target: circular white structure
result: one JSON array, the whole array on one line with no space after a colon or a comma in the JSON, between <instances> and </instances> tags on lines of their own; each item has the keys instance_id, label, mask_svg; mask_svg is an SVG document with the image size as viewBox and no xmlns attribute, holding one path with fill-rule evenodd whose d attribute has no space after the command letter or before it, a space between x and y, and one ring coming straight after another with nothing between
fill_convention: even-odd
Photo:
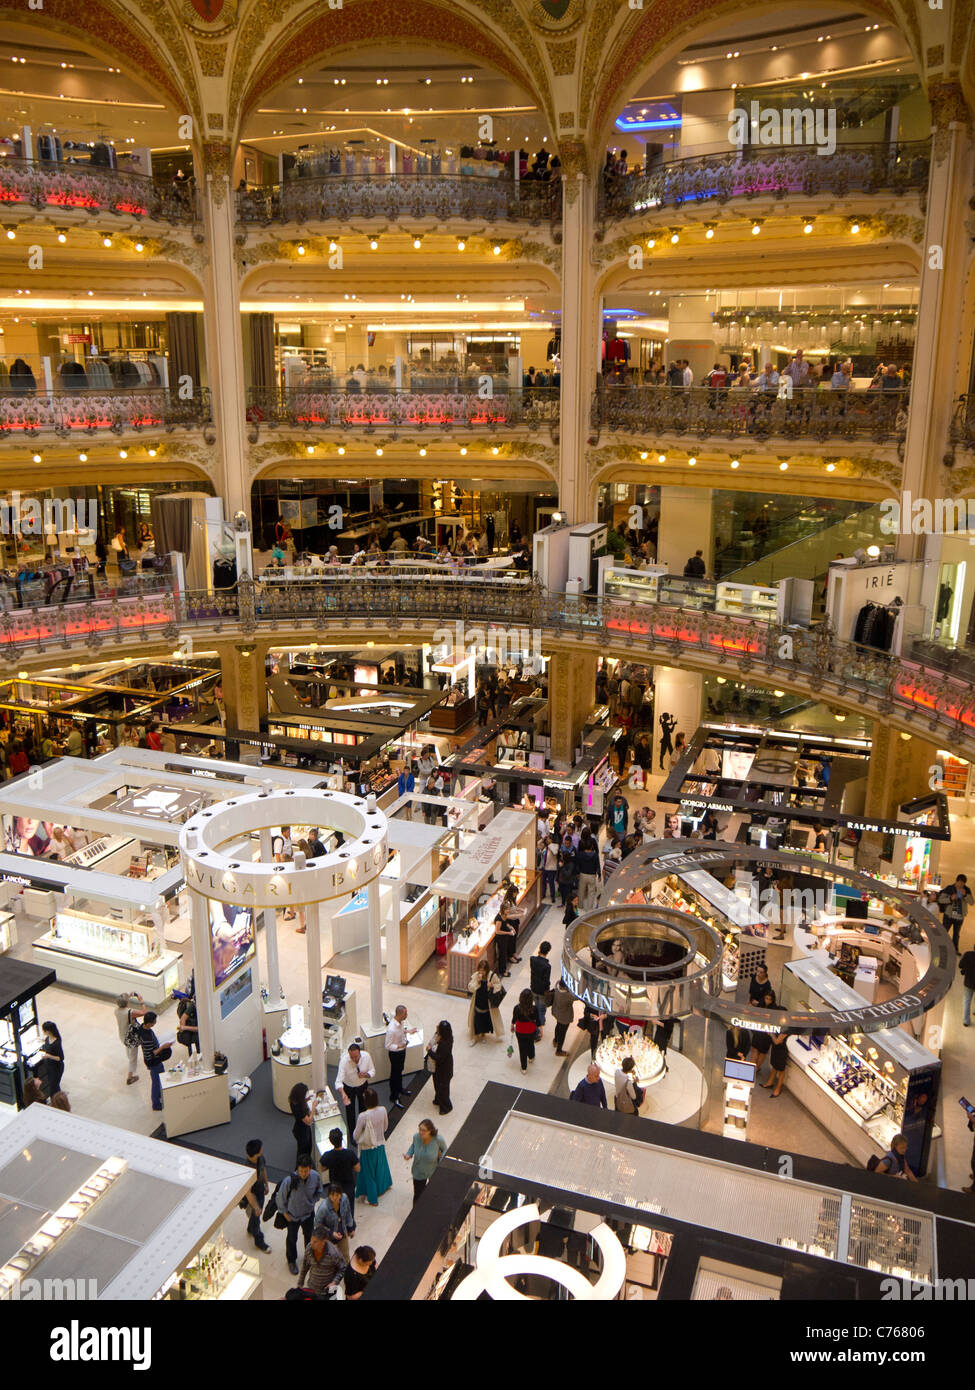
<instances>
[{"instance_id":1,"label":"circular white structure","mask_svg":"<svg viewBox=\"0 0 975 1390\"><path fill-rule=\"evenodd\" d=\"M615 1085L615 1073L625 1057L632 1056L636 1069L636 1081L643 1088L660 1080L664 1073L664 1057L657 1045L636 1031L622 1036L615 1034L603 1039L597 1047L595 1058L608 1094L613 1092Z\"/></svg>"},{"instance_id":2,"label":"circular white structure","mask_svg":"<svg viewBox=\"0 0 975 1390\"><path fill-rule=\"evenodd\" d=\"M182 826L179 839L187 884L198 893L221 902L263 908L323 902L359 891L379 876L387 861L387 820L373 800L326 790L291 790L251 793L219 803L197 813ZM338 851L305 860L301 854L288 864L260 862L240 855L241 841L248 845L253 832L285 825L306 825L341 831L346 843Z\"/></svg>"}]
</instances>

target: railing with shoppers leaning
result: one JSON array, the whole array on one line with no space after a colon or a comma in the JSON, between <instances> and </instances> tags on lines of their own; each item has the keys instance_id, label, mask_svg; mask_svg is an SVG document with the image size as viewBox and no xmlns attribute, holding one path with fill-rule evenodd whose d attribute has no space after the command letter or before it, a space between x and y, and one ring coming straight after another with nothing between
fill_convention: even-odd
<instances>
[{"instance_id":1,"label":"railing with shoppers leaning","mask_svg":"<svg viewBox=\"0 0 975 1390\"><path fill-rule=\"evenodd\" d=\"M669 432L702 438L739 436L828 439L868 438L879 444L901 441L906 434L909 391L796 388L790 398L758 389L754 382L749 388L606 385L594 392L591 418L594 429L653 435Z\"/></svg>"},{"instance_id":2,"label":"railing with shoppers leaning","mask_svg":"<svg viewBox=\"0 0 975 1390\"><path fill-rule=\"evenodd\" d=\"M893 144L882 142L845 145L824 156L815 145L781 146L774 149L752 149L680 159L604 180L599 196L599 214L604 221L618 220L662 207L679 207L686 203L726 203L732 200L805 195L921 191L927 188L930 160L930 141L918 141Z\"/></svg>"},{"instance_id":3,"label":"railing with shoppers leaning","mask_svg":"<svg viewBox=\"0 0 975 1390\"><path fill-rule=\"evenodd\" d=\"M266 225L272 222L344 222L357 218L382 218L394 223L405 220L415 224L429 218L444 222L454 218L492 223L514 221L536 224L561 219L561 180L514 182L510 179L452 175L409 174L341 175L295 178L278 185L239 189L235 195L238 221Z\"/></svg>"},{"instance_id":4,"label":"railing with shoppers leaning","mask_svg":"<svg viewBox=\"0 0 975 1390\"><path fill-rule=\"evenodd\" d=\"M316 632L343 631L359 620L391 633L413 620L436 623L458 619L485 627L501 624L540 628L543 641L570 637L600 652L623 649L637 659L653 658L672 663L699 657L741 673L814 691L818 698L858 703L889 719L898 719L965 757L975 758L975 684L912 658L898 657L839 640L825 624L806 630L758 620L670 607L546 593L533 580L498 581L479 577L431 575L403 585L386 576L348 567L339 577L330 573L316 583L265 584L243 579L234 590L159 595L0 614L0 649L13 661L34 650L53 656L57 650L131 640L175 639L184 629L204 628L209 634L227 627L242 635L277 634L290 625L307 621Z\"/></svg>"},{"instance_id":5,"label":"railing with shoppers leaning","mask_svg":"<svg viewBox=\"0 0 975 1390\"><path fill-rule=\"evenodd\" d=\"M91 390L80 392L30 392L8 391L0 397L0 437L31 436L49 431L62 437L80 433L95 434L106 431L119 435L127 431L188 429L202 427L213 420L209 388L197 388L192 397L183 400L178 393L159 388L136 389L113 392Z\"/></svg>"},{"instance_id":6,"label":"railing with shoppers leaning","mask_svg":"<svg viewBox=\"0 0 975 1390\"><path fill-rule=\"evenodd\" d=\"M40 209L77 209L176 222L198 220L196 192L187 185L157 183L147 175L86 164L60 163L0 157L0 204L7 206L21 204Z\"/></svg>"},{"instance_id":7,"label":"railing with shoppers leaning","mask_svg":"<svg viewBox=\"0 0 975 1390\"><path fill-rule=\"evenodd\" d=\"M247 420L254 426L301 426L311 428L407 429L458 425L467 428L525 427L532 428L557 423L559 416L559 388L532 388L510 390L494 387L488 377L480 379L486 384L479 390L477 377L469 381L460 378L442 385L431 382L428 388L400 390L367 389L362 391L305 387L285 391L274 388L248 388Z\"/></svg>"}]
</instances>

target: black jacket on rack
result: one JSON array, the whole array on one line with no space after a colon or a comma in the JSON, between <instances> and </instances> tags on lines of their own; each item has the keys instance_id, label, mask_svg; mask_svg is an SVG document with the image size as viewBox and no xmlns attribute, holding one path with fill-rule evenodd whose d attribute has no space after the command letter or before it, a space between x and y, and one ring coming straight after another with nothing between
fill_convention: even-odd
<instances>
[{"instance_id":1,"label":"black jacket on rack","mask_svg":"<svg viewBox=\"0 0 975 1390\"><path fill-rule=\"evenodd\" d=\"M23 358L16 358L9 370L9 382L10 390L16 392L32 392L36 390L36 381L32 370Z\"/></svg>"},{"instance_id":2,"label":"black jacket on rack","mask_svg":"<svg viewBox=\"0 0 975 1390\"><path fill-rule=\"evenodd\" d=\"M75 361L66 361L59 364L58 373L62 388L67 391L87 390L89 384L85 369Z\"/></svg>"},{"instance_id":3,"label":"black jacket on rack","mask_svg":"<svg viewBox=\"0 0 975 1390\"><path fill-rule=\"evenodd\" d=\"M874 603L869 603L861 607L854 626L853 641L858 644L889 652L892 643L898 610L896 605L885 606Z\"/></svg>"}]
</instances>

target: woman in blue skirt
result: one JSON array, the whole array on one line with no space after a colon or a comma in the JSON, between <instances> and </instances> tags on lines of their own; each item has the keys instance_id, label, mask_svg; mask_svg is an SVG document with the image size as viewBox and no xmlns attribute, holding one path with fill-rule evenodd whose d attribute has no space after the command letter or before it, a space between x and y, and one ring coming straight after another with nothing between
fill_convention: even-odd
<instances>
[{"instance_id":1,"label":"woman in blue skirt","mask_svg":"<svg viewBox=\"0 0 975 1390\"><path fill-rule=\"evenodd\" d=\"M364 1197L369 1205L377 1207L379 1196L393 1185L385 1147L385 1138L388 1127L388 1113L379 1103L377 1094L373 1088L366 1088L362 1098L362 1107L354 1131L353 1138L358 1148L360 1169L356 1185L356 1197Z\"/></svg>"}]
</instances>

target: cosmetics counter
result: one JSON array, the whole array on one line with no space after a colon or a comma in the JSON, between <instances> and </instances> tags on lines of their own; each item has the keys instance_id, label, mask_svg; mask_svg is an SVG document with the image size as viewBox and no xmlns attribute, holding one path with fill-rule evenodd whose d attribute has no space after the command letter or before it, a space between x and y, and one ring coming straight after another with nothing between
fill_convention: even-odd
<instances>
[{"instance_id":1,"label":"cosmetics counter","mask_svg":"<svg viewBox=\"0 0 975 1390\"><path fill-rule=\"evenodd\" d=\"M630 569L613 564L610 556L605 559L610 562L600 566L599 591L601 596L644 604L658 604L696 611L703 611L763 619L770 622L799 622L802 618L793 610L799 599L799 593L793 587L769 586L670 575L665 568ZM810 621L806 613L805 626Z\"/></svg>"},{"instance_id":2,"label":"cosmetics counter","mask_svg":"<svg viewBox=\"0 0 975 1390\"><path fill-rule=\"evenodd\" d=\"M131 922L75 911L58 911L51 918L48 929L32 945L33 958L40 964L55 969L60 981L106 995L139 992L149 1005L156 1007L165 1003L179 983L182 955L166 949L156 925Z\"/></svg>"},{"instance_id":3,"label":"cosmetics counter","mask_svg":"<svg viewBox=\"0 0 975 1390\"><path fill-rule=\"evenodd\" d=\"M759 965L765 965L769 923L755 908L749 885L742 883L731 889L705 870L690 869L658 881L654 888L653 900L666 906L695 915L721 933L725 943L722 965L722 989L735 990L740 979L749 979Z\"/></svg>"},{"instance_id":4,"label":"cosmetics counter","mask_svg":"<svg viewBox=\"0 0 975 1390\"><path fill-rule=\"evenodd\" d=\"M36 1060L42 1044L37 997L42 990L56 981L54 971L12 958L0 962L0 1112L15 1111L22 1105L24 1084L29 1066Z\"/></svg>"},{"instance_id":5,"label":"cosmetics counter","mask_svg":"<svg viewBox=\"0 0 975 1390\"><path fill-rule=\"evenodd\" d=\"M907 1161L918 1176L923 1176L927 1169L940 1083L941 1061L901 1027L870 1033L853 1033L843 1036L792 1036L787 1042L791 1064L785 1074L785 1086L862 1166L872 1156L882 1157L895 1134L902 1133L908 1138ZM789 961L783 972L780 1003L789 1010L847 1010L863 1008L863 997L816 959Z\"/></svg>"}]
</instances>

